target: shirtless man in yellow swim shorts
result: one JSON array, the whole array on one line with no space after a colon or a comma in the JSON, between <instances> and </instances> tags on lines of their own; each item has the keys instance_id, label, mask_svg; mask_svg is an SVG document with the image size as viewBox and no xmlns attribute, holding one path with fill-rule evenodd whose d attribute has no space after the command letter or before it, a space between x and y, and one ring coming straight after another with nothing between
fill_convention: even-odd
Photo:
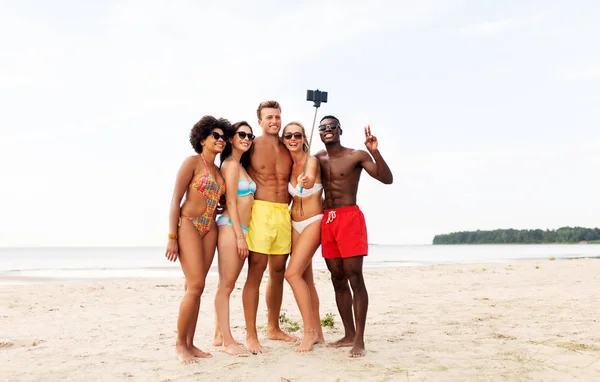
<instances>
[{"instance_id":1,"label":"shirtless man in yellow swim shorts","mask_svg":"<svg viewBox=\"0 0 600 382\"><path fill-rule=\"evenodd\" d=\"M268 313L267 339L295 342L295 339L279 328L279 318L282 301L284 276L286 264L291 248L291 219L288 206L290 201L287 189L292 166L292 160L288 150L278 137L281 126L281 107L277 101L267 101L261 103L257 109L258 123L262 128L262 136L255 139L247 174L256 181L256 190L247 239L249 251L247 279L243 291L243 303L246 326L246 346L251 353L261 353L263 349L258 340L256 324L259 296L259 289L265 269L269 265L269 278L266 295Z\"/></svg>"}]
</instances>

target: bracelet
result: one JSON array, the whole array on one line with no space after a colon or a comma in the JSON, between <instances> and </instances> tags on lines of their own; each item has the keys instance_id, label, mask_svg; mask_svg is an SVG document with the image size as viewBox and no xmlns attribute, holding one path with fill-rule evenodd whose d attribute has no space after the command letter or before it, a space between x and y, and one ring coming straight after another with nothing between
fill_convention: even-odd
<instances>
[{"instance_id":1,"label":"bracelet","mask_svg":"<svg viewBox=\"0 0 600 382\"><path fill-rule=\"evenodd\" d=\"M178 235L174 233L169 233L168 236L169 239L178 239Z\"/></svg>"}]
</instances>

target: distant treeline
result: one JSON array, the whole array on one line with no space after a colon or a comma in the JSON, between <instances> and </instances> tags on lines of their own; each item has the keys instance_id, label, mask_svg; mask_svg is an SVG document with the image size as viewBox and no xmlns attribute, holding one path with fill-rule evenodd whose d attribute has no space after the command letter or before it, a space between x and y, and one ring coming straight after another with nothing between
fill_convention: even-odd
<instances>
[{"instance_id":1,"label":"distant treeline","mask_svg":"<svg viewBox=\"0 0 600 382\"><path fill-rule=\"evenodd\" d=\"M600 241L600 228L562 227L556 230L543 230L539 229L531 230L500 229L489 231L482 231L484 230L458 232L447 234L436 235L433 240L433 244L502 244L509 243L532 244L559 243L578 243L584 241Z\"/></svg>"}]
</instances>

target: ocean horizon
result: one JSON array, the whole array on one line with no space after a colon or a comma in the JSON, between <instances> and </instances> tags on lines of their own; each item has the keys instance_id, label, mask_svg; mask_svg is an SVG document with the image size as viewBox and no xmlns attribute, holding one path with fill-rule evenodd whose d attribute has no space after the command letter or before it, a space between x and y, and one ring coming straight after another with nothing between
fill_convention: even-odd
<instances>
[{"instance_id":1,"label":"ocean horizon","mask_svg":"<svg viewBox=\"0 0 600 382\"><path fill-rule=\"evenodd\" d=\"M132 278L171 278L184 277L178 262L172 263L166 260L164 253L165 247L148 247L0 247L0 284L55 282ZM530 260L555 260L577 258L600 258L600 245L568 244L533 244L433 245L429 244L407 245L369 244L369 254L364 260L364 268L372 268L426 266L449 264L497 263ZM312 263L315 269L326 269L326 265L318 248ZM217 276L217 262L215 258L208 276Z\"/></svg>"}]
</instances>

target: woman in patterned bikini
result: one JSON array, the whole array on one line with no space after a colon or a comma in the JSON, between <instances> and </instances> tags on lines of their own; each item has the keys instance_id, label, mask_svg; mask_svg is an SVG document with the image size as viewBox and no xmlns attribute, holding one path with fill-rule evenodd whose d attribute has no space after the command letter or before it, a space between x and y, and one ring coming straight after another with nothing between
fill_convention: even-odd
<instances>
[{"instance_id":1,"label":"woman in patterned bikini","mask_svg":"<svg viewBox=\"0 0 600 382\"><path fill-rule=\"evenodd\" d=\"M205 116L194 125L190 133L190 143L198 154L185 159L177 175L169 216L169 238L166 253L167 260L174 261L179 258L186 282L186 290L180 305L177 328L176 355L182 363L195 363L201 358L210 358L210 354L202 351L193 345L193 341L200 305L200 299L204 289L206 276L214 258L217 241L217 231L215 221L215 212L219 199L225 192L225 182L214 162L216 155L223 151L227 139L225 132L231 128L231 124L225 119L217 119L211 116ZM181 204L184 195L186 200Z\"/></svg>"},{"instance_id":2,"label":"woman in patterned bikini","mask_svg":"<svg viewBox=\"0 0 600 382\"><path fill-rule=\"evenodd\" d=\"M247 122L241 121L232 125L233 133L220 156L221 160L221 170L227 187L226 210L217 220L218 232L218 258L219 280L218 287L215 297L216 326L213 346L223 346L222 350L231 355L239 355L247 352L233 337L230 328L230 297L249 252L246 239L256 188L255 182L251 179L246 170L250 162L250 152L254 138L252 129Z\"/></svg>"},{"instance_id":3,"label":"woman in patterned bikini","mask_svg":"<svg viewBox=\"0 0 600 382\"><path fill-rule=\"evenodd\" d=\"M284 127L282 137L283 142L290 152L293 161L288 190L293 199L291 208L292 230L292 253L284 276L292 289L301 314L304 326L304 338L295 351L306 352L311 350L314 344L323 343L324 339L319 316L319 300L313 279L312 260L314 254L320 244L321 236L321 222L323 215L321 198L323 190L319 163L317 159L309 153L304 127L299 122L291 122Z\"/></svg>"}]
</instances>

